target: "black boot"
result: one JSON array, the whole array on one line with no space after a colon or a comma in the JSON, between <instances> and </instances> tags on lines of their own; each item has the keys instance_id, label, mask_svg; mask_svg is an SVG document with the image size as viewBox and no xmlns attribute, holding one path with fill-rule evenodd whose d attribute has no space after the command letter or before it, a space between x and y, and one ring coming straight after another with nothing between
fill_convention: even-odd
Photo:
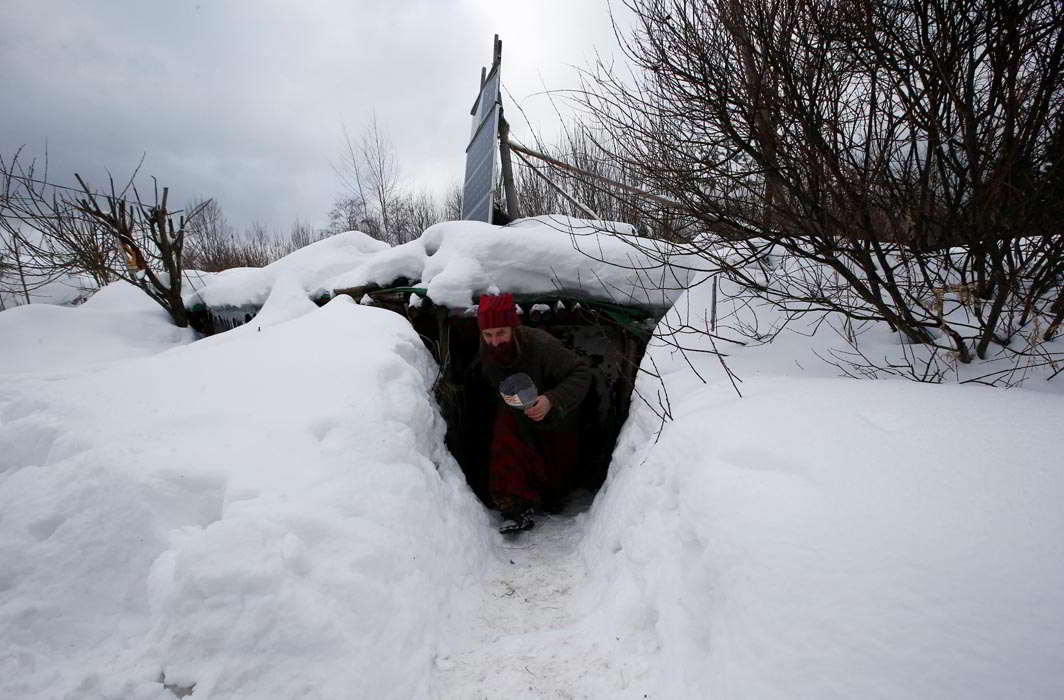
<instances>
[{"instance_id":1,"label":"black boot","mask_svg":"<svg viewBox=\"0 0 1064 700\"><path fill-rule=\"evenodd\" d=\"M513 534L528 530L534 527L535 522L533 518L534 510L531 508L527 508L519 512L503 514L505 521L498 531L503 534Z\"/></svg>"}]
</instances>

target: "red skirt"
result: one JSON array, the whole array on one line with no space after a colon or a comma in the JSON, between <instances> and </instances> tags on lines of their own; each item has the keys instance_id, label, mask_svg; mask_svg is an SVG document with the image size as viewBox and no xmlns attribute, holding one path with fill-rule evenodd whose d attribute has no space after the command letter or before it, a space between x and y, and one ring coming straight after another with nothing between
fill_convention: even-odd
<instances>
[{"instance_id":1,"label":"red skirt","mask_svg":"<svg viewBox=\"0 0 1064 700\"><path fill-rule=\"evenodd\" d=\"M499 407L494 424L489 472L489 493L497 505L501 500L520 499L537 508L544 502L559 498L571 489L576 470L578 457L578 439L576 431L564 428L555 430L529 430L534 436L534 445L524 439L518 426L518 417L511 407Z\"/></svg>"}]
</instances>

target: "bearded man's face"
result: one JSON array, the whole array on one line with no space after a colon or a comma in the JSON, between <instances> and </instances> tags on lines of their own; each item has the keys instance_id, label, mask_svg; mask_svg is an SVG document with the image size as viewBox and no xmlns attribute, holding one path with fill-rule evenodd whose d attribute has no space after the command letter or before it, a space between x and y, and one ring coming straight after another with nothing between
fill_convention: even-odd
<instances>
[{"instance_id":1,"label":"bearded man's face","mask_svg":"<svg viewBox=\"0 0 1064 700\"><path fill-rule=\"evenodd\" d=\"M509 327L486 328L481 331L482 338L487 348L488 352L495 361L504 364L512 362L516 353L516 349L513 339L513 328Z\"/></svg>"}]
</instances>

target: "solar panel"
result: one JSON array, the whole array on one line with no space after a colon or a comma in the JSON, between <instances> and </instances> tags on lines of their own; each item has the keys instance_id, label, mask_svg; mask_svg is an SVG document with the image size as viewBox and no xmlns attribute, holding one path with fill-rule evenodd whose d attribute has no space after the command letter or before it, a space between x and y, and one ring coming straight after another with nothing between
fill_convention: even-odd
<instances>
[{"instance_id":1,"label":"solar panel","mask_svg":"<svg viewBox=\"0 0 1064 700\"><path fill-rule=\"evenodd\" d=\"M495 181L500 101L501 62L499 42L496 37L496 56L490 73L483 81L480 92L471 112L473 116L471 136L466 151L466 163L462 204L462 219L491 222L492 207Z\"/></svg>"},{"instance_id":2,"label":"solar panel","mask_svg":"<svg viewBox=\"0 0 1064 700\"><path fill-rule=\"evenodd\" d=\"M480 123L488 116L487 111L500 101L500 66L496 65L492 69L490 74L485 78L483 86L472 111L473 117L471 137L474 135Z\"/></svg>"},{"instance_id":3,"label":"solar panel","mask_svg":"<svg viewBox=\"0 0 1064 700\"><path fill-rule=\"evenodd\" d=\"M490 109L486 119L482 122L466 150L466 165L463 195L463 219L490 222L495 180L495 174L498 131L497 104Z\"/></svg>"}]
</instances>

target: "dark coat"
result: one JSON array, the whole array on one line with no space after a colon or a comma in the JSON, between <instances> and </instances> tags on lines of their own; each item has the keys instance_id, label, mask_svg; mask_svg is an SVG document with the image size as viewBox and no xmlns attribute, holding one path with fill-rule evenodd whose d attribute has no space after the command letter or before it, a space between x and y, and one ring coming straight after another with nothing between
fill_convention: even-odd
<instances>
[{"instance_id":1,"label":"dark coat","mask_svg":"<svg viewBox=\"0 0 1064 700\"><path fill-rule=\"evenodd\" d=\"M496 363L488 352L482 339L480 354L483 377L496 394L500 406L509 411L516 410L505 404L498 392L498 387L502 380L514 373L524 372L532 378L540 394L546 396L551 401L551 410L543 420L537 423L520 412L519 422L524 429L531 427L548 430L561 429L576 429L578 420L578 406L587 393L592 379L591 370L586 361L563 345L557 338L545 331L524 326L514 327L514 341L516 345L516 355L513 363L504 366Z\"/></svg>"}]
</instances>

